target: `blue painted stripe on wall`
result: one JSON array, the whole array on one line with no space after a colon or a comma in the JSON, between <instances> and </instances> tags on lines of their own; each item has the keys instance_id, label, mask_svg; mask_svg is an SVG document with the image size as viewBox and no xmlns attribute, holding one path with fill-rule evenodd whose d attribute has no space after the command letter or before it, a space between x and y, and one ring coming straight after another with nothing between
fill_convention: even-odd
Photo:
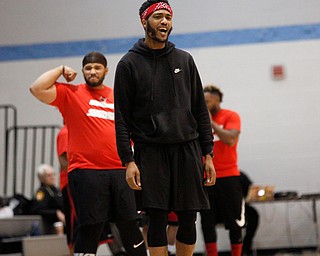
<instances>
[{"instance_id":1,"label":"blue painted stripe on wall","mask_svg":"<svg viewBox=\"0 0 320 256\"><path fill-rule=\"evenodd\" d=\"M320 39L320 24L310 24L308 25L302 25L246 29L195 33L175 35L170 35L170 40L176 44L180 48L189 48L212 47L226 46L248 44L254 44L275 42L290 41L305 40ZM10 46L6 46L0 47L0 61L12 61L33 59L54 58L63 57L82 56L88 52L93 50L102 52L106 54L118 54L127 52L137 40L139 38L133 37L131 38L110 39L100 40L78 41L70 42L50 43Z\"/></svg>"}]
</instances>

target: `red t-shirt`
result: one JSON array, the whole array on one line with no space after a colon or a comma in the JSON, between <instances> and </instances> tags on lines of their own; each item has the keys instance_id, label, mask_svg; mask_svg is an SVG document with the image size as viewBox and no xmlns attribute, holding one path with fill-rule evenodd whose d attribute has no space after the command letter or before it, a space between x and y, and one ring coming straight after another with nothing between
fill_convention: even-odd
<instances>
[{"instance_id":1,"label":"red t-shirt","mask_svg":"<svg viewBox=\"0 0 320 256\"><path fill-rule=\"evenodd\" d=\"M68 130L68 171L75 169L124 169L117 152L115 131L114 114L114 101L113 90L109 87L99 90L91 88L85 84L76 85L56 83L57 95L56 99L50 104L57 107L62 115Z\"/></svg>"},{"instance_id":2,"label":"red t-shirt","mask_svg":"<svg viewBox=\"0 0 320 256\"><path fill-rule=\"evenodd\" d=\"M57 155L60 156L64 153L67 153L68 137L68 131L66 126L64 125L60 130L57 136ZM68 185L68 175L67 170L61 169L60 172L60 189L61 191L64 187Z\"/></svg>"},{"instance_id":3,"label":"red t-shirt","mask_svg":"<svg viewBox=\"0 0 320 256\"><path fill-rule=\"evenodd\" d=\"M214 155L213 162L216 172L216 177L219 178L233 176L239 176L240 174L237 163L238 159L237 154L237 147L238 141L231 147L221 141L217 135L213 131L214 141ZM221 127L224 129L230 130L234 129L240 131L241 125L240 116L235 112L230 110L222 109L214 116L212 116L213 121L217 123Z\"/></svg>"}]
</instances>

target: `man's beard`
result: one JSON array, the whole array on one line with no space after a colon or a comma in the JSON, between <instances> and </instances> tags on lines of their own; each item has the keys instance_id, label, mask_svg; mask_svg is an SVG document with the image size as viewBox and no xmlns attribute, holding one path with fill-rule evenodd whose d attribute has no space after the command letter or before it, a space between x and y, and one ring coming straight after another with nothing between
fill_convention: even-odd
<instances>
[{"instance_id":1,"label":"man's beard","mask_svg":"<svg viewBox=\"0 0 320 256\"><path fill-rule=\"evenodd\" d=\"M219 109L215 106L214 106L212 108L211 106L210 112L212 116L213 114L213 116L218 113Z\"/></svg>"},{"instance_id":2,"label":"man's beard","mask_svg":"<svg viewBox=\"0 0 320 256\"><path fill-rule=\"evenodd\" d=\"M163 39L158 38L156 35L156 30L151 27L149 23L150 22L147 22L146 31L150 38L151 38L156 41L161 43L166 42L167 42L170 34L173 28L171 27L168 33L167 38L163 40Z\"/></svg>"},{"instance_id":3,"label":"man's beard","mask_svg":"<svg viewBox=\"0 0 320 256\"><path fill-rule=\"evenodd\" d=\"M97 82L93 82L89 81L90 80L85 77L86 78L84 78L86 82L86 84L87 84L91 87L96 87L102 84L105 77L105 76L101 77Z\"/></svg>"}]
</instances>

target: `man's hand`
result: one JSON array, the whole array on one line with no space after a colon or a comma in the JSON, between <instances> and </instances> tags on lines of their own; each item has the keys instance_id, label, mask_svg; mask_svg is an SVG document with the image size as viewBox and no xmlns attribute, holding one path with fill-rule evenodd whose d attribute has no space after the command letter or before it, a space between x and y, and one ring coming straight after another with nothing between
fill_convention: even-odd
<instances>
[{"instance_id":1,"label":"man's hand","mask_svg":"<svg viewBox=\"0 0 320 256\"><path fill-rule=\"evenodd\" d=\"M71 82L72 81L76 78L77 74L77 72L71 68L67 66L63 66L62 74L64 78L65 78L67 82Z\"/></svg>"},{"instance_id":2,"label":"man's hand","mask_svg":"<svg viewBox=\"0 0 320 256\"><path fill-rule=\"evenodd\" d=\"M64 213L60 210L58 210L60 209L56 210L56 215L59 221L63 222L65 225L65 217Z\"/></svg>"},{"instance_id":3,"label":"man's hand","mask_svg":"<svg viewBox=\"0 0 320 256\"><path fill-rule=\"evenodd\" d=\"M212 161L212 157L209 154L205 156L205 159L204 168L206 175L206 180L204 184L206 186L211 186L215 184L216 180L216 174L214 166Z\"/></svg>"},{"instance_id":4,"label":"man's hand","mask_svg":"<svg viewBox=\"0 0 320 256\"><path fill-rule=\"evenodd\" d=\"M126 164L126 180L130 188L134 190L142 190L141 185L140 176L140 172L136 164L133 161Z\"/></svg>"}]
</instances>

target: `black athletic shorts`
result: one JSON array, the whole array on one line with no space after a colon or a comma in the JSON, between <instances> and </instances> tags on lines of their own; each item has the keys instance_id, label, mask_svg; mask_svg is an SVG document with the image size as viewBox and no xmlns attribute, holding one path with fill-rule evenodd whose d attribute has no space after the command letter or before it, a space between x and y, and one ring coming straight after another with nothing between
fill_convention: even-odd
<instances>
[{"instance_id":1,"label":"black athletic shorts","mask_svg":"<svg viewBox=\"0 0 320 256\"><path fill-rule=\"evenodd\" d=\"M209 196L210 204L211 209L207 211L201 211L201 222L205 225L223 223L226 229L235 229L243 227L245 225L244 206L244 200L243 200L241 184L240 180L240 176L231 176L233 177L220 178L216 179L216 184L210 187L206 187Z\"/></svg>"},{"instance_id":2,"label":"black athletic shorts","mask_svg":"<svg viewBox=\"0 0 320 256\"><path fill-rule=\"evenodd\" d=\"M68 174L69 183L71 194L73 198L77 214L78 222L78 226L88 225L106 221L113 222L119 222L131 220L137 218L137 214L134 194L133 190L131 190L126 182L125 175L125 170L92 170L76 169Z\"/></svg>"},{"instance_id":3,"label":"black athletic shorts","mask_svg":"<svg viewBox=\"0 0 320 256\"><path fill-rule=\"evenodd\" d=\"M148 145L135 149L135 161L140 171L142 191L136 191L137 206L139 210L145 210L149 208L154 208L172 211L179 211L209 209L209 201L204 186L204 173L199 142L196 140L189 142L165 145Z\"/></svg>"}]
</instances>

